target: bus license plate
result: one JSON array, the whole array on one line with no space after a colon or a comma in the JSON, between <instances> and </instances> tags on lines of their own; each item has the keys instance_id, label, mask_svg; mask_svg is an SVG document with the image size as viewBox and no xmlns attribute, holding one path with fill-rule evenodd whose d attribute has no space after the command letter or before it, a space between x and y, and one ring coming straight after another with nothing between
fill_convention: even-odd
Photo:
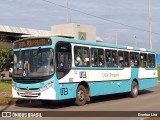
<instances>
[{"instance_id":1,"label":"bus license plate","mask_svg":"<svg viewBox=\"0 0 160 120\"><path fill-rule=\"evenodd\" d=\"M32 93L30 92L25 92L25 96L32 96Z\"/></svg>"}]
</instances>

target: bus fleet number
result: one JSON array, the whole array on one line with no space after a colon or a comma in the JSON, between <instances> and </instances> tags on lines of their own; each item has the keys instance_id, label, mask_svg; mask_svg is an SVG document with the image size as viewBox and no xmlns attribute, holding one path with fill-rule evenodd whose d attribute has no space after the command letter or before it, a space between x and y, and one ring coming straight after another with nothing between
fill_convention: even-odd
<instances>
[{"instance_id":1,"label":"bus fleet number","mask_svg":"<svg viewBox=\"0 0 160 120\"><path fill-rule=\"evenodd\" d=\"M68 88L61 88L60 90L60 94L63 95L68 95Z\"/></svg>"}]
</instances>

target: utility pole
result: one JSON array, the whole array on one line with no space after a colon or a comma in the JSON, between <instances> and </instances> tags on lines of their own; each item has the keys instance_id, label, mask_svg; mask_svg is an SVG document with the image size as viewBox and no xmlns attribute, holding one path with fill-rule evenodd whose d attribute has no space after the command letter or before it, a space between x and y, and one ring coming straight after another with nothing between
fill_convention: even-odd
<instances>
[{"instance_id":1,"label":"utility pole","mask_svg":"<svg viewBox=\"0 0 160 120\"><path fill-rule=\"evenodd\" d=\"M150 0L148 0L148 12L149 26L149 37L150 49L152 49L152 28L151 17L151 13L150 4Z\"/></svg>"},{"instance_id":2,"label":"utility pole","mask_svg":"<svg viewBox=\"0 0 160 120\"><path fill-rule=\"evenodd\" d=\"M70 13L68 4L68 0L66 0L67 8L66 6L67 12L67 22L70 23L71 21L70 17Z\"/></svg>"}]
</instances>

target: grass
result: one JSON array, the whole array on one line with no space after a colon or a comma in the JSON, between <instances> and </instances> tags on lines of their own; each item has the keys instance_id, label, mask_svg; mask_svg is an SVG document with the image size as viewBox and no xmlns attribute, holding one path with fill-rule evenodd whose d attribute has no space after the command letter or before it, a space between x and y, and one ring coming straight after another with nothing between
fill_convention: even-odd
<instances>
[{"instance_id":1,"label":"grass","mask_svg":"<svg viewBox=\"0 0 160 120\"><path fill-rule=\"evenodd\" d=\"M12 81L10 80L4 80L0 81L0 92L2 90L3 91L7 91L11 92L12 90L11 85L12 87Z\"/></svg>"},{"instance_id":2,"label":"grass","mask_svg":"<svg viewBox=\"0 0 160 120\"><path fill-rule=\"evenodd\" d=\"M0 98L0 104L13 102L17 101L17 99L9 97L5 97L7 98Z\"/></svg>"},{"instance_id":3,"label":"grass","mask_svg":"<svg viewBox=\"0 0 160 120\"><path fill-rule=\"evenodd\" d=\"M0 82L0 104L13 102L17 100L18 99L13 98L10 96L7 95L11 95L12 91L12 86L11 88L12 84L12 81L10 80L3 80L1 81Z\"/></svg>"}]
</instances>

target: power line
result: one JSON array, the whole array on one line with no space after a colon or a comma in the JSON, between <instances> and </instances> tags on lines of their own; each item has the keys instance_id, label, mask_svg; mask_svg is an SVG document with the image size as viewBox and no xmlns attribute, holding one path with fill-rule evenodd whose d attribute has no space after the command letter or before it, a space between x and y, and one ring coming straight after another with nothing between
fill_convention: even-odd
<instances>
[{"instance_id":1,"label":"power line","mask_svg":"<svg viewBox=\"0 0 160 120\"><path fill-rule=\"evenodd\" d=\"M118 22L104 18L91 14L81 11L76 9L70 8L66 6L58 4L57 3L46 0L42 0L42 1L55 5L63 8L67 8L67 9L81 13L86 15L89 16L100 19L106 21L118 24L126 27L133 28L140 31L149 32L149 30L142 29L137 27L133 26ZM159 33L152 32L152 34L160 35Z\"/></svg>"}]
</instances>

